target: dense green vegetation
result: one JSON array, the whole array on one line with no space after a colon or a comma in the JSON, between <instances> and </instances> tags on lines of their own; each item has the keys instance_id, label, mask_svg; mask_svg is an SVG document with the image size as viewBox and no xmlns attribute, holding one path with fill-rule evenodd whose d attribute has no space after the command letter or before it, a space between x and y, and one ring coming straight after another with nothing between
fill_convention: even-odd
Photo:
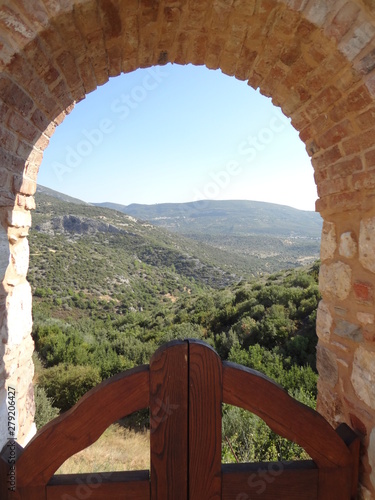
<instances>
[{"instance_id":1,"label":"dense green vegetation","mask_svg":"<svg viewBox=\"0 0 375 500\"><path fill-rule=\"evenodd\" d=\"M31 236L31 261L29 278L34 292L34 322L33 333L37 354L37 422L40 426L61 411L66 411L88 390L104 379L121 371L147 362L158 346L172 339L190 337L202 339L214 347L222 358L259 370L283 386L293 396L311 407L315 406L316 390L315 350L316 346L315 320L319 294L317 282L319 263L306 268L279 272L259 278L242 279L234 273L225 287L225 271L220 270L208 259L204 261L182 253L180 243L173 246L170 234L161 241L158 231L109 210L93 209L87 206L53 202L46 196L41 200L39 211L34 218L35 229ZM223 456L225 461L244 460L292 459L307 456L300 448L279 438L258 418L237 408L225 406L223 410ZM147 413L143 412L129 421L133 425L147 425ZM118 231L122 224L128 224L126 231ZM192 268L187 264L191 260L196 263ZM65 209L69 216L61 216Z\"/></svg>"},{"instance_id":2,"label":"dense green vegetation","mask_svg":"<svg viewBox=\"0 0 375 500\"><path fill-rule=\"evenodd\" d=\"M55 316L45 315L48 302L52 305L55 299L49 294L43 299L35 298L35 320L33 333L39 358L43 366L37 382L58 409L64 411L71 407L84 393L103 379L130 367L147 362L158 346L171 339L190 337L201 338L213 346L221 357L261 371L285 387L294 397L313 406L316 395L315 350L316 338L314 328L316 307L319 296L316 281L316 266L308 271L292 271L265 279L263 283L244 283L222 290L202 290L193 294L185 290L174 303L168 299L147 310L118 313L116 308L108 309L108 302L99 302L83 309L84 299L78 295L72 296L68 310L54 307ZM240 459L264 459L281 457L290 458L300 455L295 446L276 445L279 439L256 417L247 415L241 410L227 407L224 411L224 431ZM256 451L261 436L267 436L264 452ZM233 450L225 447L224 455L229 459ZM254 443L248 441L250 424Z\"/></svg>"}]
</instances>

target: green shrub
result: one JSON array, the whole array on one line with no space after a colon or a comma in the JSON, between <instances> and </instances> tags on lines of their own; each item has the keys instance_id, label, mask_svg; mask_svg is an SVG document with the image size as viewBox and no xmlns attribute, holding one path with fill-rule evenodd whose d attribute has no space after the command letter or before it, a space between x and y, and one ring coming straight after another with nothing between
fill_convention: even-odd
<instances>
[{"instance_id":1,"label":"green shrub","mask_svg":"<svg viewBox=\"0 0 375 500\"><path fill-rule=\"evenodd\" d=\"M38 430L54 418L59 415L59 409L53 406L54 399L47 396L46 390L38 385L36 385L34 389L35 405L35 423Z\"/></svg>"},{"instance_id":2,"label":"green shrub","mask_svg":"<svg viewBox=\"0 0 375 500\"><path fill-rule=\"evenodd\" d=\"M101 382L100 372L98 368L93 366L77 366L65 364L61 364L44 370L39 379L39 384L45 391L47 396L53 399L55 404L60 410L65 411L72 407L86 392Z\"/></svg>"},{"instance_id":3,"label":"green shrub","mask_svg":"<svg viewBox=\"0 0 375 500\"><path fill-rule=\"evenodd\" d=\"M262 419L251 413L240 408L228 405L223 405L222 432L222 459L224 463L237 462L252 462L307 459L308 455L300 446L281 437L273 432Z\"/></svg>"}]
</instances>

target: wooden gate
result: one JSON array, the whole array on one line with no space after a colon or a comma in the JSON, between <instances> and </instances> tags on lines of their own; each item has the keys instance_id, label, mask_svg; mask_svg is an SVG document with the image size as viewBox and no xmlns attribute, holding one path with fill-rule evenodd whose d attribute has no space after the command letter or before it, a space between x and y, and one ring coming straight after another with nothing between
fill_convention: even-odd
<instances>
[{"instance_id":1,"label":"wooden gate","mask_svg":"<svg viewBox=\"0 0 375 500\"><path fill-rule=\"evenodd\" d=\"M335 432L321 415L290 397L285 390L258 372L229 362L222 362L214 350L199 340L172 341L156 351L149 365L126 371L105 381L89 392L70 410L43 427L25 449L20 449L15 466L16 478L16 492L8 492L7 485L8 466L1 460L2 490L1 498L33 500L71 500L76 499L105 500L248 500L252 499L269 500L344 500L356 497L359 456L359 441L355 434L344 424ZM66 459L96 441L108 426L122 417L146 407L150 407L151 470L97 474L53 475ZM309 461L221 465L221 424L222 402L244 408L259 416L278 434L301 445L313 459Z\"/></svg>"}]
</instances>

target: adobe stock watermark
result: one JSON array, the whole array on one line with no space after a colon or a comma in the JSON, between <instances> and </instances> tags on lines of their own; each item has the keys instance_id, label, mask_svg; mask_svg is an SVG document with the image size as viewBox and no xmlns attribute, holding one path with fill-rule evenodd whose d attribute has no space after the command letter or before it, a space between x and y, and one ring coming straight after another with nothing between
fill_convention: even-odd
<instances>
[{"instance_id":1,"label":"adobe stock watermark","mask_svg":"<svg viewBox=\"0 0 375 500\"><path fill-rule=\"evenodd\" d=\"M179 405L174 404L170 403L169 397L168 395L165 402L157 398L156 402L158 406L155 408L150 416L150 433L155 432L159 423L165 422L172 413L179 408Z\"/></svg>"},{"instance_id":2,"label":"adobe stock watermark","mask_svg":"<svg viewBox=\"0 0 375 500\"><path fill-rule=\"evenodd\" d=\"M17 391L15 386L7 386L7 397L6 401L7 405L7 438L6 453L5 453L9 467L7 476L7 482L8 490L14 492L16 491L16 472L17 450L18 420L17 397Z\"/></svg>"},{"instance_id":3,"label":"adobe stock watermark","mask_svg":"<svg viewBox=\"0 0 375 500\"><path fill-rule=\"evenodd\" d=\"M64 162L53 162L52 167L60 183L66 174L72 172L80 166L84 159L88 158L103 142L107 136L114 132L118 123L128 118L147 98L150 93L156 90L163 81L168 75L164 66L156 66L146 70L146 74L141 81L140 84L135 86L127 93L122 94L112 101L110 106L111 116L103 119L94 127L90 129L83 129L80 138L74 147L70 145L66 146Z\"/></svg>"},{"instance_id":4,"label":"adobe stock watermark","mask_svg":"<svg viewBox=\"0 0 375 500\"><path fill-rule=\"evenodd\" d=\"M77 477L75 480L76 485L77 485L73 495L65 493L66 494L61 495L61 500L86 500L90 498L95 490L101 486L105 482L109 480L113 474L113 472L103 472L101 473L92 473L86 474L81 477Z\"/></svg>"},{"instance_id":5,"label":"adobe stock watermark","mask_svg":"<svg viewBox=\"0 0 375 500\"><path fill-rule=\"evenodd\" d=\"M260 129L256 135L250 135L238 145L237 152L242 159L241 161L236 160L232 160L227 163L224 169L209 172L210 179L201 189L195 188L193 198L195 205L199 208L204 208L205 202L207 205L207 200L212 200L217 199L222 192L229 186L233 178L242 174L247 166L254 162L257 157L272 143L279 134L281 134L290 123L287 117L273 115L269 121L268 125Z\"/></svg>"},{"instance_id":6,"label":"adobe stock watermark","mask_svg":"<svg viewBox=\"0 0 375 500\"><path fill-rule=\"evenodd\" d=\"M274 482L278 476L282 474L284 470L284 466L282 462L270 462L267 464L267 468L264 468L265 464L259 467L257 471L249 475L247 480L247 484L249 488L249 492L241 492L236 496L236 500L249 500L257 498L255 495L259 495L263 494L266 490L268 485Z\"/></svg>"}]
</instances>

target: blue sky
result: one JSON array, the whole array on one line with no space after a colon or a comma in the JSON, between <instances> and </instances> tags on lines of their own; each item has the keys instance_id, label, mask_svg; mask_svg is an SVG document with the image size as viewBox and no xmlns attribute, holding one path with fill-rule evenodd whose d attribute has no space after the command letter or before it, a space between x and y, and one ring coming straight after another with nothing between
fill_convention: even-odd
<instances>
[{"instance_id":1,"label":"blue sky","mask_svg":"<svg viewBox=\"0 0 375 500\"><path fill-rule=\"evenodd\" d=\"M72 112L57 129L45 153L38 179L40 184L89 202L142 203L183 202L201 199L242 199L274 202L305 210L313 210L317 196L312 167L304 146L287 118L266 98L243 82L203 67L169 65L141 70L114 78L78 103Z\"/></svg>"}]
</instances>

